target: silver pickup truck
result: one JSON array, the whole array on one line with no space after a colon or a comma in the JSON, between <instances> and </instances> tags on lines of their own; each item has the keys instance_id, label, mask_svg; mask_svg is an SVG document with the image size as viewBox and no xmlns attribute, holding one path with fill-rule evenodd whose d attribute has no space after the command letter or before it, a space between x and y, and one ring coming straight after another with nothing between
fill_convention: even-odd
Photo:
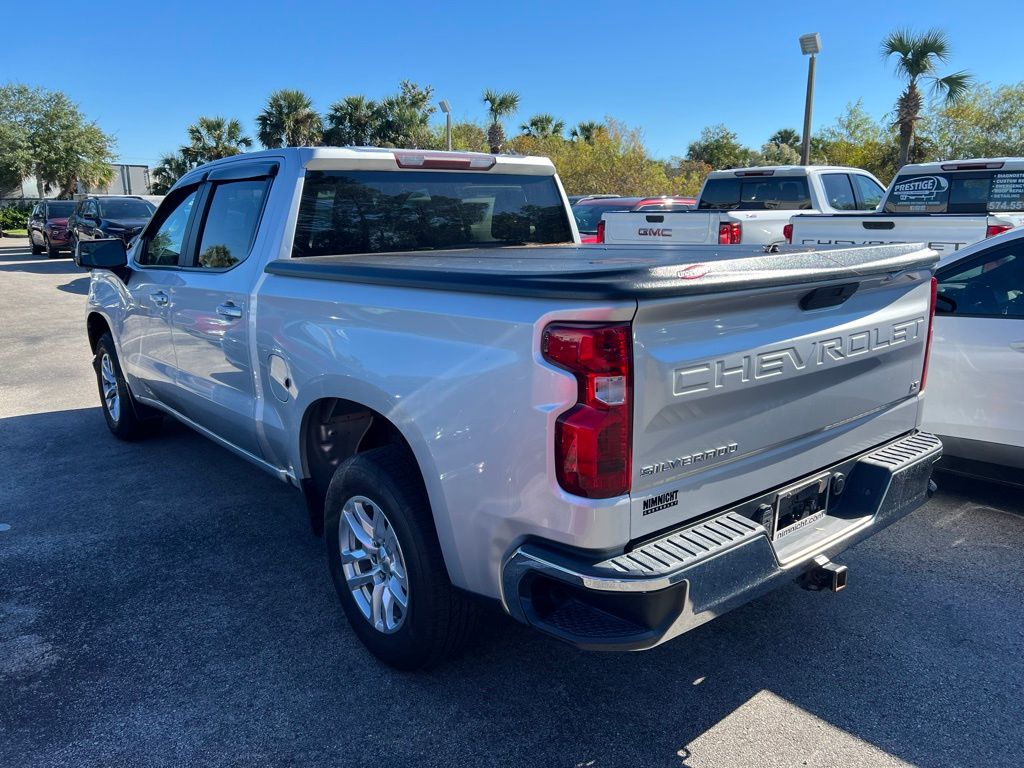
<instances>
[{"instance_id":1,"label":"silver pickup truck","mask_svg":"<svg viewBox=\"0 0 1024 768\"><path fill-rule=\"evenodd\" d=\"M273 150L217 161L182 177L137 240L81 242L75 257L92 271L86 323L107 427L119 438L136 439L168 414L304 492L313 529L325 536L328 570L354 631L374 654L396 667L419 668L438 662L465 641L486 598L519 620L583 649L650 649L786 581L839 591L847 571L830 558L924 503L941 443L918 430L934 299L932 250L905 245L810 251L790 247L769 255L741 247L579 246L564 193L548 160L407 151L318 148Z\"/></svg>"}]
</instances>

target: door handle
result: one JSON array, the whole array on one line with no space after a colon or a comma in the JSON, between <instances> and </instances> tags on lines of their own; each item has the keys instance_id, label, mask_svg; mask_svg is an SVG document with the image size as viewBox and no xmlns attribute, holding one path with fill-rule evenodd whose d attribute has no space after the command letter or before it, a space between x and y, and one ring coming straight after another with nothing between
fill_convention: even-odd
<instances>
[{"instance_id":1,"label":"door handle","mask_svg":"<svg viewBox=\"0 0 1024 768\"><path fill-rule=\"evenodd\" d=\"M217 314L228 319L238 319L242 317L242 309L231 302L226 302L226 303L219 305L216 309Z\"/></svg>"},{"instance_id":2,"label":"door handle","mask_svg":"<svg viewBox=\"0 0 1024 768\"><path fill-rule=\"evenodd\" d=\"M151 294L150 295L151 300L158 306L166 306L169 302L168 296L163 291L159 291Z\"/></svg>"},{"instance_id":3,"label":"door handle","mask_svg":"<svg viewBox=\"0 0 1024 768\"><path fill-rule=\"evenodd\" d=\"M1009 346L1016 351L1024 352L1024 341L1016 341L1010 343Z\"/></svg>"}]
</instances>

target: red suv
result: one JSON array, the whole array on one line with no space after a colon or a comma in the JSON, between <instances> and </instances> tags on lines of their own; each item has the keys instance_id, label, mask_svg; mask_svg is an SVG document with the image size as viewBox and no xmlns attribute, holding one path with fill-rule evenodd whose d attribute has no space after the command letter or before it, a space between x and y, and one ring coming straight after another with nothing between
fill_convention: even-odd
<instances>
[{"instance_id":1,"label":"red suv","mask_svg":"<svg viewBox=\"0 0 1024 768\"><path fill-rule=\"evenodd\" d=\"M68 218L74 210L75 202L67 200L42 200L32 210L28 223L28 234L33 255L39 255L46 252L49 258L56 258L61 250L72 250L67 228Z\"/></svg>"},{"instance_id":2,"label":"red suv","mask_svg":"<svg viewBox=\"0 0 1024 768\"><path fill-rule=\"evenodd\" d=\"M583 197L571 206L582 243L596 243L601 242L599 235L603 213L613 211L637 211L650 210L673 211L696 208L696 199L685 197L603 197Z\"/></svg>"}]
</instances>

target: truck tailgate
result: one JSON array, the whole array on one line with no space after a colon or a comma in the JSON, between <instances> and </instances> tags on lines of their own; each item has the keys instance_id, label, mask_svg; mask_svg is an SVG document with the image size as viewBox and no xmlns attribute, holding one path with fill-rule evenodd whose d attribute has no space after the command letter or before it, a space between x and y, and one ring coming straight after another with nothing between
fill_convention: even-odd
<instances>
[{"instance_id":1,"label":"truck tailgate","mask_svg":"<svg viewBox=\"0 0 1024 768\"><path fill-rule=\"evenodd\" d=\"M870 245L896 243L922 243L939 252L954 251L986 237L989 217L983 214L889 214L880 213L863 215L845 214L801 215L792 217L793 232L792 241L794 245Z\"/></svg>"},{"instance_id":2,"label":"truck tailgate","mask_svg":"<svg viewBox=\"0 0 1024 768\"><path fill-rule=\"evenodd\" d=\"M604 243L611 244L710 244L717 243L718 224L720 217L718 212L685 211L681 212L610 212L604 214Z\"/></svg>"},{"instance_id":3,"label":"truck tailgate","mask_svg":"<svg viewBox=\"0 0 1024 768\"><path fill-rule=\"evenodd\" d=\"M636 539L784 484L909 431L918 424L918 397L929 318L930 267L889 272L884 258L873 264L863 264L857 276L821 282L783 283L767 280L762 287L639 301L634 323L634 413L631 536ZM820 253L822 264L835 263L859 249ZM840 284L856 290L847 299L821 299ZM712 278L733 263L738 271L743 260L713 264Z\"/></svg>"}]
</instances>

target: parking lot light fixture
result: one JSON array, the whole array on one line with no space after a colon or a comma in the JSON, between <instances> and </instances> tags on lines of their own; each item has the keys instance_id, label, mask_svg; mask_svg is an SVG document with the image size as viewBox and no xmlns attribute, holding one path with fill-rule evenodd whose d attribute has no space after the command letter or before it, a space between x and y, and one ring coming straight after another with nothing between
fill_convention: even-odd
<instances>
[{"instance_id":1,"label":"parking lot light fixture","mask_svg":"<svg viewBox=\"0 0 1024 768\"><path fill-rule=\"evenodd\" d=\"M800 36L799 40L802 54L809 56L807 87L801 153L801 164L807 166L809 162L811 127L816 57L821 50L821 39L819 33L811 33Z\"/></svg>"},{"instance_id":2,"label":"parking lot light fixture","mask_svg":"<svg viewBox=\"0 0 1024 768\"><path fill-rule=\"evenodd\" d=\"M442 99L439 101L439 105L446 118L446 143L448 152L452 150L452 133L451 110L450 104L447 99Z\"/></svg>"}]
</instances>

